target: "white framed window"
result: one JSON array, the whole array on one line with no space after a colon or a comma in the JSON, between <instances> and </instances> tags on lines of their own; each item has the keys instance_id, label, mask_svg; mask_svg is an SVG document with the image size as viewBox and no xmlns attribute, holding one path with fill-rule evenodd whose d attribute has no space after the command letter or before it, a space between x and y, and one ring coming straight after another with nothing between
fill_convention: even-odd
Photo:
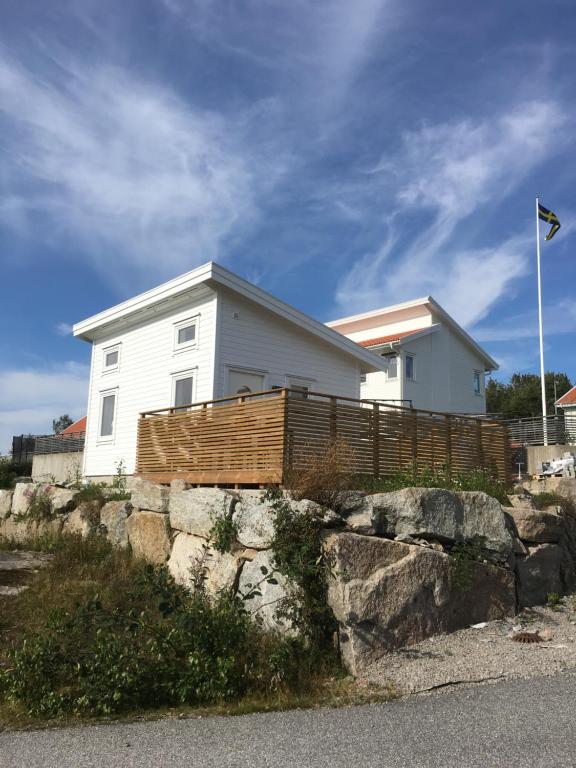
<instances>
[{"instance_id":1,"label":"white framed window","mask_svg":"<svg viewBox=\"0 0 576 768\"><path fill-rule=\"evenodd\" d=\"M174 324L174 351L177 352L193 349L198 346L198 317L192 317Z\"/></svg>"},{"instance_id":2,"label":"white framed window","mask_svg":"<svg viewBox=\"0 0 576 768\"><path fill-rule=\"evenodd\" d=\"M111 442L114 440L118 395L118 388L102 391L100 397L99 422L98 429L98 442Z\"/></svg>"},{"instance_id":3,"label":"white framed window","mask_svg":"<svg viewBox=\"0 0 576 768\"><path fill-rule=\"evenodd\" d=\"M119 369L120 361L121 344L117 344L103 349L103 360L102 369L104 373L116 371Z\"/></svg>"},{"instance_id":4,"label":"white framed window","mask_svg":"<svg viewBox=\"0 0 576 768\"><path fill-rule=\"evenodd\" d=\"M386 374L387 380L396 380L398 377L398 358L395 354L386 356L387 365Z\"/></svg>"},{"instance_id":5,"label":"white framed window","mask_svg":"<svg viewBox=\"0 0 576 768\"><path fill-rule=\"evenodd\" d=\"M481 372L476 370L475 372L474 370L473 383L473 387L475 394L480 395L481 395Z\"/></svg>"},{"instance_id":6,"label":"white framed window","mask_svg":"<svg viewBox=\"0 0 576 768\"><path fill-rule=\"evenodd\" d=\"M195 401L195 394L196 369L176 373L172 375L172 388L171 401L173 407L189 406Z\"/></svg>"},{"instance_id":7,"label":"white framed window","mask_svg":"<svg viewBox=\"0 0 576 768\"><path fill-rule=\"evenodd\" d=\"M227 395L247 395L255 392L259 392L266 389L266 381L267 377L266 372L252 369L247 369L232 367L227 367L227 380L226 387Z\"/></svg>"},{"instance_id":8,"label":"white framed window","mask_svg":"<svg viewBox=\"0 0 576 768\"><path fill-rule=\"evenodd\" d=\"M407 380L411 381L415 381L415 360L413 354L407 354L405 357L405 376Z\"/></svg>"}]
</instances>

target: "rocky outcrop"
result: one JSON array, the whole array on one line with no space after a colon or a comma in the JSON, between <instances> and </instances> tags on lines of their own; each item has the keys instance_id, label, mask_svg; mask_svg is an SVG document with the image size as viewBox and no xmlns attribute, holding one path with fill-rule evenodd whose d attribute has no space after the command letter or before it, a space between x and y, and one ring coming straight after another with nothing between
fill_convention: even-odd
<instances>
[{"instance_id":1,"label":"rocky outcrop","mask_svg":"<svg viewBox=\"0 0 576 768\"><path fill-rule=\"evenodd\" d=\"M254 597L246 600L246 607L252 617L266 629L287 632L291 631L290 622L284 617L280 615L290 593L289 585L285 577L275 571L271 552L259 551L251 561L245 562L241 572L238 591L245 599L248 594L254 593ZM266 578L272 578L275 583L270 583Z\"/></svg>"},{"instance_id":2,"label":"rocky outcrop","mask_svg":"<svg viewBox=\"0 0 576 768\"><path fill-rule=\"evenodd\" d=\"M260 550L269 548L274 534L272 508L271 503L263 499L262 491L245 490L239 493L239 501L234 511L233 520L237 528L239 542L246 547Z\"/></svg>"},{"instance_id":3,"label":"rocky outcrop","mask_svg":"<svg viewBox=\"0 0 576 768\"><path fill-rule=\"evenodd\" d=\"M100 522L100 511L101 505L98 501L83 502L78 507L68 514L63 526L63 532L66 534L79 535L85 537L96 531Z\"/></svg>"},{"instance_id":4,"label":"rocky outcrop","mask_svg":"<svg viewBox=\"0 0 576 768\"><path fill-rule=\"evenodd\" d=\"M239 572L244 559L239 554L221 553L210 547L205 538L180 532L176 535L167 567L177 583L190 587L194 582L193 572L204 574L204 586L210 594L215 594L221 590L232 590L236 585Z\"/></svg>"},{"instance_id":5,"label":"rocky outcrop","mask_svg":"<svg viewBox=\"0 0 576 768\"><path fill-rule=\"evenodd\" d=\"M3 519L11 514L12 509L12 505L13 491L9 490L0 490L0 519Z\"/></svg>"},{"instance_id":6,"label":"rocky outcrop","mask_svg":"<svg viewBox=\"0 0 576 768\"><path fill-rule=\"evenodd\" d=\"M164 564L169 556L171 548L170 532L167 515L160 513L148 511L133 511L126 523L126 527L129 543L136 557L142 558L153 564Z\"/></svg>"},{"instance_id":7,"label":"rocky outcrop","mask_svg":"<svg viewBox=\"0 0 576 768\"><path fill-rule=\"evenodd\" d=\"M523 542L538 543L557 543L562 539L564 531L564 522L562 517L555 513L547 511L539 511L530 506L511 507L506 510L513 519L519 537Z\"/></svg>"},{"instance_id":8,"label":"rocky outcrop","mask_svg":"<svg viewBox=\"0 0 576 768\"><path fill-rule=\"evenodd\" d=\"M141 479L134 479L131 484L131 500L134 507L140 509L162 513L167 513L170 495L170 491L167 487Z\"/></svg>"},{"instance_id":9,"label":"rocky outcrop","mask_svg":"<svg viewBox=\"0 0 576 768\"><path fill-rule=\"evenodd\" d=\"M449 632L473 623L510 616L515 613L515 587L513 574L507 570L471 561L463 563L435 550L384 539L343 532L326 535L325 548L333 563L333 574L329 580L328 601L339 623L340 645L345 663L353 673L358 673L364 665L392 649L416 642L437 633Z\"/></svg>"},{"instance_id":10,"label":"rocky outcrop","mask_svg":"<svg viewBox=\"0 0 576 768\"><path fill-rule=\"evenodd\" d=\"M105 504L102 508L100 514L100 521L106 530L106 536L112 545L122 548L128 547L128 536L126 524L132 510L132 505L130 501L113 501Z\"/></svg>"},{"instance_id":11,"label":"rocky outcrop","mask_svg":"<svg viewBox=\"0 0 576 768\"><path fill-rule=\"evenodd\" d=\"M216 518L220 516L230 517L236 500L232 494L225 490L214 488L197 488L188 490L177 491L170 493L169 506L170 524L172 528L193 535L208 539Z\"/></svg>"},{"instance_id":12,"label":"rocky outcrop","mask_svg":"<svg viewBox=\"0 0 576 768\"><path fill-rule=\"evenodd\" d=\"M518 594L520 607L526 607L545 603L549 593L562 594L563 586L561 572L564 553L561 546L554 544L541 544L537 546L529 547L529 552L527 556L517 560L516 566L518 578Z\"/></svg>"}]
</instances>

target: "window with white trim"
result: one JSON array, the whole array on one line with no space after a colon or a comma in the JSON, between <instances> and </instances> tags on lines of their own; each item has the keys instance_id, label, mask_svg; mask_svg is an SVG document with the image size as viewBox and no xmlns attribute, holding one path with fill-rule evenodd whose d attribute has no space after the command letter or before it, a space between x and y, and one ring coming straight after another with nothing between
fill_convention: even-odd
<instances>
[{"instance_id":1,"label":"window with white trim","mask_svg":"<svg viewBox=\"0 0 576 768\"><path fill-rule=\"evenodd\" d=\"M189 319L179 322L174 325L174 350L177 351L188 350L197 347L198 337L198 327L197 318L189 318Z\"/></svg>"},{"instance_id":2,"label":"window with white trim","mask_svg":"<svg viewBox=\"0 0 576 768\"><path fill-rule=\"evenodd\" d=\"M405 358L405 375L406 379L411 381L415 380L415 365L414 356L407 354Z\"/></svg>"},{"instance_id":3,"label":"window with white trim","mask_svg":"<svg viewBox=\"0 0 576 768\"><path fill-rule=\"evenodd\" d=\"M100 411L98 437L99 441L112 441L114 436L116 414L117 408L117 389L102 392L100 395Z\"/></svg>"},{"instance_id":4,"label":"window with white trim","mask_svg":"<svg viewBox=\"0 0 576 768\"><path fill-rule=\"evenodd\" d=\"M475 394L480 395L481 393L481 372L479 371L474 371L473 384L473 386Z\"/></svg>"},{"instance_id":5,"label":"window with white trim","mask_svg":"<svg viewBox=\"0 0 576 768\"><path fill-rule=\"evenodd\" d=\"M190 406L194 400L194 372L188 371L173 375L172 380L172 402L174 407Z\"/></svg>"},{"instance_id":6,"label":"window with white trim","mask_svg":"<svg viewBox=\"0 0 576 768\"><path fill-rule=\"evenodd\" d=\"M398 377L398 357L395 355L391 355L386 357L387 365L386 376L387 374L387 380L396 380Z\"/></svg>"},{"instance_id":7,"label":"window with white trim","mask_svg":"<svg viewBox=\"0 0 576 768\"><path fill-rule=\"evenodd\" d=\"M120 344L116 344L116 345L103 349L103 372L107 373L108 372L116 371L119 369L120 357Z\"/></svg>"}]
</instances>

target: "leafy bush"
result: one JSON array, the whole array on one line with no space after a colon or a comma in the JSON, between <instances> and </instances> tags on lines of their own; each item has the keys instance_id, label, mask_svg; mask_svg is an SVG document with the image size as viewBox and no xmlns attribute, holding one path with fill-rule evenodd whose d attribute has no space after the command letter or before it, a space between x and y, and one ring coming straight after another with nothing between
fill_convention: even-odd
<instances>
[{"instance_id":1,"label":"leafy bush","mask_svg":"<svg viewBox=\"0 0 576 768\"><path fill-rule=\"evenodd\" d=\"M76 496L76 505L85 502L96 501L101 503L102 505L109 501L117 501L130 499L130 494L125 490L115 490L110 493L110 487L104 483L88 483L80 488Z\"/></svg>"},{"instance_id":2,"label":"leafy bush","mask_svg":"<svg viewBox=\"0 0 576 768\"><path fill-rule=\"evenodd\" d=\"M481 491L497 499L504 504L509 504L506 485L485 470L479 469L467 472L455 472L446 467L422 467L408 466L385 478L376 479L372 478L358 478L352 487L361 489L371 493L394 491L409 487L440 488L453 491Z\"/></svg>"},{"instance_id":3,"label":"leafy bush","mask_svg":"<svg viewBox=\"0 0 576 768\"><path fill-rule=\"evenodd\" d=\"M107 543L97 538L66 537L54 543L54 563L20 596L12 602L7 615L0 617L2 636L0 663L0 697L24 708L31 717L56 718L67 714L104 715L152 707L209 704L235 700L248 693L268 693L282 686L299 686L308 683L301 674L298 642L262 632L251 620L241 599L223 591L211 599L200 585L193 593L175 584L165 568L155 568L131 559L129 553L113 551Z\"/></svg>"},{"instance_id":4,"label":"leafy bush","mask_svg":"<svg viewBox=\"0 0 576 768\"><path fill-rule=\"evenodd\" d=\"M559 494L552 492L541 492L532 496L532 500L537 510L542 510L551 506L555 506L559 507L564 515L576 517L576 506L573 500Z\"/></svg>"},{"instance_id":5,"label":"leafy bush","mask_svg":"<svg viewBox=\"0 0 576 768\"><path fill-rule=\"evenodd\" d=\"M31 462L21 464L12 462L10 457L0 457L0 489L9 489L13 488L17 477L28 477L31 475L32 467Z\"/></svg>"},{"instance_id":6,"label":"leafy bush","mask_svg":"<svg viewBox=\"0 0 576 768\"><path fill-rule=\"evenodd\" d=\"M212 528L209 533L209 538L212 545L215 550L221 553L230 552L237 539L238 533L238 526L231 516L223 512L214 516Z\"/></svg>"}]
</instances>

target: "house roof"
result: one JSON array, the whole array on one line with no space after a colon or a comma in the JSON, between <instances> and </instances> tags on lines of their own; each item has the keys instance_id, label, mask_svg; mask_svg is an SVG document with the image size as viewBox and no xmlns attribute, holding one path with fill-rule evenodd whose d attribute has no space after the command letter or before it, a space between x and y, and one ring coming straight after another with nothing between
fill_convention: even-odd
<instances>
[{"instance_id":1,"label":"house roof","mask_svg":"<svg viewBox=\"0 0 576 768\"><path fill-rule=\"evenodd\" d=\"M377 320L381 318L385 322L387 316L407 310L424 306L433 316L435 320L439 320L460 337L465 344L475 351L483 361L487 371L498 370L499 365L442 307L431 295L421 298L381 308L364 313L345 317L328 322L328 327L334 328L366 320Z\"/></svg>"},{"instance_id":2,"label":"house roof","mask_svg":"<svg viewBox=\"0 0 576 768\"><path fill-rule=\"evenodd\" d=\"M69 435L86 431L86 423L87 417L85 416L80 419L76 421L60 433L62 435Z\"/></svg>"},{"instance_id":3,"label":"house roof","mask_svg":"<svg viewBox=\"0 0 576 768\"><path fill-rule=\"evenodd\" d=\"M194 288L204 285L210 288L224 287L260 305L283 319L296 325L320 340L335 347L360 363L362 372L380 371L385 369L385 363L380 357L339 333L275 297L214 262L210 262L93 316L74 325L73 335L88 341L93 341L104 329L126 325L138 317L153 316L158 310L160 304L165 305L182 297Z\"/></svg>"},{"instance_id":4,"label":"house roof","mask_svg":"<svg viewBox=\"0 0 576 768\"><path fill-rule=\"evenodd\" d=\"M557 400L555 404L560 407L569 406L576 406L576 386L575 386Z\"/></svg>"},{"instance_id":5,"label":"house roof","mask_svg":"<svg viewBox=\"0 0 576 768\"><path fill-rule=\"evenodd\" d=\"M369 347L395 343L407 337L413 336L429 329L423 328L402 332L398 332L388 336L383 336L366 340L356 342L365 347Z\"/></svg>"}]
</instances>

